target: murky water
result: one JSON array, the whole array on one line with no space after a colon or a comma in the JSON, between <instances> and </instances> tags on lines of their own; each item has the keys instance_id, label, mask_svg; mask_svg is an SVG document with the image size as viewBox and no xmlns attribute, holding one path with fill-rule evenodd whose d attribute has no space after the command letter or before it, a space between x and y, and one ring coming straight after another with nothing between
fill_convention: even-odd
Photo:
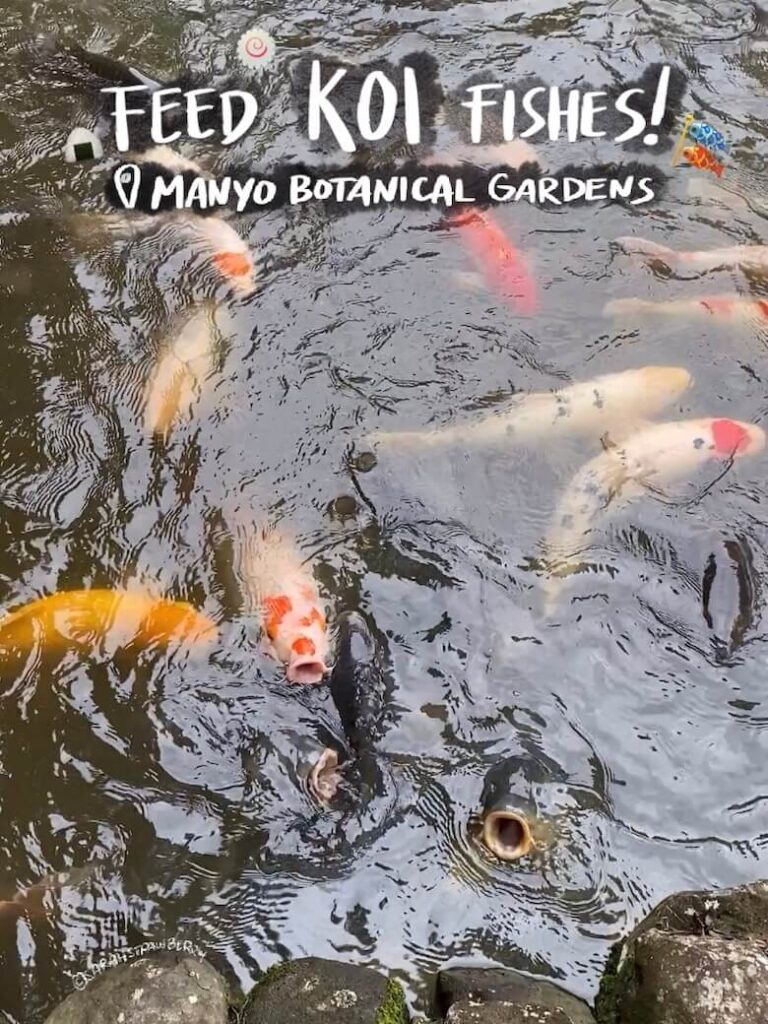
<instances>
[{"instance_id":1,"label":"murky water","mask_svg":"<svg viewBox=\"0 0 768 1024\"><path fill-rule=\"evenodd\" d=\"M768 409L765 330L704 321L605 322L599 313L607 297L668 298L731 291L768 295L767 279L730 272L666 277L612 250L610 239L634 233L688 249L768 240L761 204L690 197L686 168L673 174L666 199L650 207L504 208L498 218L534 262L542 312L523 320L486 292L457 288L467 257L431 211L376 210L330 221L318 208L275 211L238 224L259 259L264 288L255 300L236 304L217 373L192 422L176 430L166 446L146 439L139 414L143 385L171 317L207 286L182 245L112 242L75 233L69 215L98 202L103 173L67 166L59 155L69 129L89 118L77 91L41 73L24 42L36 31L63 32L169 78L184 64L214 75L226 70L238 35L256 23L274 33L282 51L370 59L429 49L449 89L479 70L506 80L538 72L560 85L633 76L654 60L677 60L691 76L691 97L740 148L735 190L752 201L751 175L766 156L768 51L750 3L549 2L247 3L5 0L0 38L0 260L3 434L0 440L0 603L9 608L58 589L120 586L138 578L201 608L223 625L215 650L69 651L3 664L0 743L0 899L54 872L94 863L92 876L44 895L24 915L0 913L0 1017L35 1023L68 991L91 957L147 939L191 938L246 991L261 969L286 956L319 955L396 969L422 1009L430 970L452 960L494 961L555 978L578 995L592 996L608 946L656 901L675 889L752 881L768 867L764 606L766 458L741 461L712 488L636 503L604 523L593 554L600 571L576 577L553 619L544 621L532 562L562 486L594 448L578 441L531 451L449 449L429 457L393 453L364 475L348 468L367 430L442 422L486 396L541 389L647 363L677 363L692 371L696 383L669 416L722 415L761 423ZM339 725L328 691L291 689L260 648L233 581L220 511L229 501L291 526L336 615L357 609L373 630L382 694L373 796L318 810L303 785L308 765ZM472 827L486 771L521 744L560 765L562 778L535 791L539 812L558 821L547 857L503 866L481 850ZM259 127L237 149L254 163L303 152L285 81L276 73ZM603 158L597 143L545 151L553 166ZM357 497L356 517L333 517L328 506L339 494Z\"/></svg>"}]
</instances>

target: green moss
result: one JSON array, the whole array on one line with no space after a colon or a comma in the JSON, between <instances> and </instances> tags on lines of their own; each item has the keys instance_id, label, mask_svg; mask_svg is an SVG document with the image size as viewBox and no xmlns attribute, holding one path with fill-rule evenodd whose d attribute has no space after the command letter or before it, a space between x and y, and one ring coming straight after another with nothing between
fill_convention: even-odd
<instances>
[{"instance_id":1,"label":"green moss","mask_svg":"<svg viewBox=\"0 0 768 1024\"><path fill-rule=\"evenodd\" d=\"M408 1024L409 1018L404 992L400 984L393 979L387 979L385 993L376 1013L375 1024Z\"/></svg>"},{"instance_id":2,"label":"green moss","mask_svg":"<svg viewBox=\"0 0 768 1024\"><path fill-rule=\"evenodd\" d=\"M612 949L606 964L595 1001L595 1014L598 1024L618 1024L618 1003L625 982L627 969L631 969L631 958L628 954L624 963L619 966L625 942L619 942Z\"/></svg>"}]
</instances>

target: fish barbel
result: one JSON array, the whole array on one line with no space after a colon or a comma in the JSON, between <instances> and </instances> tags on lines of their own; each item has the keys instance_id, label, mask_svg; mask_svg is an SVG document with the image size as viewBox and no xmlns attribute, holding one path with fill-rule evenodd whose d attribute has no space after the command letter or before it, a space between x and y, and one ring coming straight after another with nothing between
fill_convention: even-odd
<instances>
[{"instance_id":1,"label":"fish barbel","mask_svg":"<svg viewBox=\"0 0 768 1024\"><path fill-rule=\"evenodd\" d=\"M600 376L589 381L577 383L553 392L535 393L520 397L509 410L468 422L463 422L432 430L396 432L378 431L367 436L372 445L431 447L455 443L466 444L486 444L555 438L567 434L600 435L623 424L635 424L662 410L690 386L691 376L685 368L670 366L648 366Z\"/></svg>"},{"instance_id":2,"label":"fish barbel","mask_svg":"<svg viewBox=\"0 0 768 1024\"><path fill-rule=\"evenodd\" d=\"M709 250L677 250L647 239L624 236L616 239L615 243L628 252L663 262L670 267L687 267L702 271L733 267L768 268L768 245L740 245Z\"/></svg>"},{"instance_id":3,"label":"fish barbel","mask_svg":"<svg viewBox=\"0 0 768 1024\"><path fill-rule=\"evenodd\" d=\"M768 322L768 300L752 299L736 294L724 294L692 299L688 298L668 300L659 302L635 297L611 300L604 306L603 315L607 317L638 313L657 316L697 318L706 318L712 316L719 319L753 323L757 321Z\"/></svg>"},{"instance_id":4,"label":"fish barbel","mask_svg":"<svg viewBox=\"0 0 768 1024\"><path fill-rule=\"evenodd\" d=\"M57 648L69 643L93 645L114 631L127 640L132 639L144 645L176 639L193 645L208 642L217 636L216 624L188 603L161 599L146 593L130 591L97 589L58 592L30 602L6 615L0 621L0 646L30 649L39 641L47 648Z\"/></svg>"},{"instance_id":5,"label":"fish barbel","mask_svg":"<svg viewBox=\"0 0 768 1024\"><path fill-rule=\"evenodd\" d=\"M559 592L562 577L573 570L596 520L619 498L622 504L641 493L644 488L662 487L694 473L709 461L735 459L760 452L765 446L765 432L758 426L729 419L706 418L652 425L632 436L621 446L613 446L584 465L570 481L558 505L544 545L549 561L549 569L545 584L547 611L551 610Z\"/></svg>"}]
</instances>

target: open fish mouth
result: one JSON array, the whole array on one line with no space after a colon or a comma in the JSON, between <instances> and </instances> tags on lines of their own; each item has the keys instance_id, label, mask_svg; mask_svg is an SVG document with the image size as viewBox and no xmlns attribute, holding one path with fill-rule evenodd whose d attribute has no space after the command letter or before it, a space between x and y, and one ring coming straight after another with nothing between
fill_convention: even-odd
<instances>
[{"instance_id":1,"label":"open fish mouth","mask_svg":"<svg viewBox=\"0 0 768 1024\"><path fill-rule=\"evenodd\" d=\"M491 811L485 815L483 823L482 840L485 846L500 859L510 861L526 856L535 846L530 826L525 816L517 811L503 809Z\"/></svg>"},{"instance_id":2,"label":"open fish mouth","mask_svg":"<svg viewBox=\"0 0 768 1024\"><path fill-rule=\"evenodd\" d=\"M293 658L287 668L286 675L289 682L305 685L314 685L320 683L329 670L323 661L315 657L307 656Z\"/></svg>"}]
</instances>

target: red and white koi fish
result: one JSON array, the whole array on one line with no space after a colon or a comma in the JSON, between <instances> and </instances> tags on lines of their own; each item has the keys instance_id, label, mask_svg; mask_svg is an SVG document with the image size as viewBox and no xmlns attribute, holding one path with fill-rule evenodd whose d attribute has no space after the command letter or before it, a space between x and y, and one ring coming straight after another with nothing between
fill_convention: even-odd
<instances>
[{"instance_id":1,"label":"red and white koi fish","mask_svg":"<svg viewBox=\"0 0 768 1024\"><path fill-rule=\"evenodd\" d=\"M191 406L199 396L204 383L213 371L217 345L221 337L216 323L217 307L210 301L195 306L163 346L163 353L146 387L144 402L144 419L146 431L157 436L166 436L174 422L178 420L182 410Z\"/></svg>"},{"instance_id":2,"label":"red and white koi fish","mask_svg":"<svg viewBox=\"0 0 768 1024\"><path fill-rule=\"evenodd\" d=\"M516 310L525 315L531 315L536 309L536 286L522 255L510 242L493 216L487 211L472 210L468 211L450 211L446 217L446 222L460 232L460 236L488 287L513 301Z\"/></svg>"},{"instance_id":3,"label":"red and white koi fish","mask_svg":"<svg viewBox=\"0 0 768 1024\"><path fill-rule=\"evenodd\" d=\"M617 316L634 313L669 317L706 318L711 316L719 319L752 323L759 322L768 323L768 300L752 299L736 294L706 296L699 299L676 299L657 302L636 297L611 300L605 306L603 312L604 316Z\"/></svg>"},{"instance_id":4,"label":"red and white koi fish","mask_svg":"<svg viewBox=\"0 0 768 1024\"><path fill-rule=\"evenodd\" d=\"M468 422L462 422L433 430L391 432L379 431L369 434L367 439L373 446L432 447L455 443L463 445L524 442L536 439L552 439L565 435L592 435L598 437L606 432L635 427L673 402L691 384L691 376L685 368L670 366L648 366L616 373L604 375L551 392L529 394L515 399L511 409Z\"/></svg>"},{"instance_id":5,"label":"red and white koi fish","mask_svg":"<svg viewBox=\"0 0 768 1024\"><path fill-rule=\"evenodd\" d=\"M646 239L631 237L620 237L614 241L626 251L662 262L669 267L689 268L704 271L731 267L768 268L768 245L741 245L708 250L676 250Z\"/></svg>"},{"instance_id":6,"label":"red and white koi fish","mask_svg":"<svg viewBox=\"0 0 768 1024\"><path fill-rule=\"evenodd\" d=\"M545 587L547 612L551 610L558 595L563 577L574 570L596 520L611 506L615 509L617 500L622 504L642 493L644 488L659 488L691 475L710 461L737 459L760 452L765 447L765 432L758 426L725 418L709 419L705 418L652 425L632 436L621 446L612 446L582 467L570 481L557 508L545 542L546 555L550 561Z\"/></svg>"},{"instance_id":7,"label":"red and white koi fish","mask_svg":"<svg viewBox=\"0 0 768 1024\"><path fill-rule=\"evenodd\" d=\"M286 676L291 683L318 684L327 672L328 641L326 619L314 580L294 545L278 529L267 527L249 533L238 527L235 537L237 552L236 572L242 584L252 611L259 614L269 653L286 666Z\"/></svg>"}]
</instances>

